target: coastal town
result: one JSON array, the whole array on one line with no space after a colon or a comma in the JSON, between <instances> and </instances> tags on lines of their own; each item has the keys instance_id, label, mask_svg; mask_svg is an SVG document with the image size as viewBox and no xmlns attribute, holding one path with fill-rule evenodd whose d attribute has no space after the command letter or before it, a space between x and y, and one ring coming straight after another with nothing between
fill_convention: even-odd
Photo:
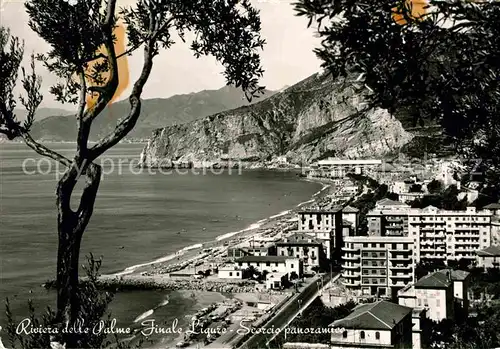
<instances>
[{"instance_id":1,"label":"coastal town","mask_svg":"<svg viewBox=\"0 0 500 349\"><path fill-rule=\"evenodd\" d=\"M328 348L427 348L426 320L437 322L473 316L477 304L492 296L484 292L472 292L472 273L487 273L500 267L500 203L492 202L481 207L473 206L480 194L470 183L463 185L459 179L461 168L456 160L439 161L417 175L415 169L386 164L379 160L352 160L326 159L306 169L306 178L327 184L314 200L253 230L180 252L167 261L155 263L122 273L102 276L100 282L104 287L137 288L150 288L217 292L231 295L232 300L216 303L194 315L199 332L179 335L175 343L176 347L255 348L268 346L314 302L320 300L325 307L335 307L350 303L358 304L351 313L330 323L331 337L328 343L282 342L281 346L287 348L316 348L318 344ZM439 208L425 203L452 189L455 198ZM362 199L371 196L371 203Z\"/></svg>"}]
</instances>

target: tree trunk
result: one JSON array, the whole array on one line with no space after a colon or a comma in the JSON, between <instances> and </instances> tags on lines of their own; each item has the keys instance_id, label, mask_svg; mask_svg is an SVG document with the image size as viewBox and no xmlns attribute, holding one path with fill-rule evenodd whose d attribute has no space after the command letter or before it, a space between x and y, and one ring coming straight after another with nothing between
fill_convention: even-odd
<instances>
[{"instance_id":1,"label":"tree trunk","mask_svg":"<svg viewBox=\"0 0 500 349\"><path fill-rule=\"evenodd\" d=\"M57 191L58 227L58 235L59 239L57 263L57 322L63 325L72 324L79 318L80 307L78 287L79 277L79 254L82 237L92 214L101 176L101 167L92 163L85 167L85 161L76 160L73 166L68 170L58 183ZM86 184L83 190L78 209L73 211L70 205L71 197L82 172L85 173Z\"/></svg>"}]
</instances>

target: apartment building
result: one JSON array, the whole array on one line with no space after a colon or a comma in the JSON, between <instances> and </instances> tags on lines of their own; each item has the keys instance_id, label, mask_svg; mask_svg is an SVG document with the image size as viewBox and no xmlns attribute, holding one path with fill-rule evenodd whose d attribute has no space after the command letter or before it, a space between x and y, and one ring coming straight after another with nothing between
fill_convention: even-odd
<instances>
[{"instance_id":1,"label":"apartment building","mask_svg":"<svg viewBox=\"0 0 500 349\"><path fill-rule=\"evenodd\" d=\"M331 340L331 349L356 348L362 349L365 348L412 348L412 342L413 325L412 316L413 309L386 301L377 301L379 302L358 305L353 312L344 318L335 321L329 326L336 329L342 329L342 331L332 331Z\"/></svg>"},{"instance_id":2,"label":"apartment building","mask_svg":"<svg viewBox=\"0 0 500 349\"><path fill-rule=\"evenodd\" d=\"M278 256L286 256L302 260L305 271L309 272L313 271L313 268L323 266L326 260L326 255L322 241L319 240L305 233L295 233L276 242L277 252Z\"/></svg>"},{"instance_id":3,"label":"apartment building","mask_svg":"<svg viewBox=\"0 0 500 349\"><path fill-rule=\"evenodd\" d=\"M403 237L408 236L408 211L398 210L388 210L390 209L380 210L375 209L368 212L366 216L368 223L368 234L371 236L398 236Z\"/></svg>"},{"instance_id":4,"label":"apartment building","mask_svg":"<svg viewBox=\"0 0 500 349\"><path fill-rule=\"evenodd\" d=\"M414 282L414 267L412 258L413 242L410 238L403 237L359 236L346 238L342 260L344 285L351 290L359 290L362 295L371 295L379 297L395 297L398 290L413 282Z\"/></svg>"},{"instance_id":5,"label":"apartment building","mask_svg":"<svg viewBox=\"0 0 500 349\"><path fill-rule=\"evenodd\" d=\"M312 177L342 178L344 178L348 173L362 174L366 174L374 172L382 166L382 161L377 159L372 160L354 159L337 159L331 158L319 161L311 166L311 170L309 174Z\"/></svg>"},{"instance_id":6,"label":"apartment building","mask_svg":"<svg viewBox=\"0 0 500 349\"><path fill-rule=\"evenodd\" d=\"M412 209L408 211L408 236L414 241L414 256L415 262L425 259L459 260L463 258L475 261L477 251L487 248L491 245L491 221L492 217L490 212L485 210L478 211L473 207L469 207L463 211L454 211L442 210L432 206L422 209Z\"/></svg>"},{"instance_id":7,"label":"apartment building","mask_svg":"<svg viewBox=\"0 0 500 349\"><path fill-rule=\"evenodd\" d=\"M302 211L298 213L298 233L305 233L321 241L324 245L327 258L334 260L340 258L340 250L343 245L343 217L342 208L338 207L330 210L314 210Z\"/></svg>"},{"instance_id":8,"label":"apartment building","mask_svg":"<svg viewBox=\"0 0 500 349\"><path fill-rule=\"evenodd\" d=\"M402 236L411 238L414 245L413 257L417 263L422 259L460 260L464 258L476 261L476 252L491 246L492 241L492 213L487 210L477 210L472 206L463 211L449 210L442 210L432 206L421 209L413 209L406 205L401 205L386 200L378 203L378 207L367 214L369 236Z\"/></svg>"}]
</instances>

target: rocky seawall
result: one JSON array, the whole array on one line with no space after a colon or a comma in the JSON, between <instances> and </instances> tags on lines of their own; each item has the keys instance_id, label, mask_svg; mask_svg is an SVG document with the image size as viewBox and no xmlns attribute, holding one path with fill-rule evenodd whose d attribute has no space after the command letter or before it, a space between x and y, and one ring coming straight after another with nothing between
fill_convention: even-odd
<instances>
[{"instance_id":1,"label":"rocky seawall","mask_svg":"<svg viewBox=\"0 0 500 349\"><path fill-rule=\"evenodd\" d=\"M407 131L399 120L383 109L373 109L365 113L358 113L364 107L363 98L350 87L325 75L316 74L293 86L258 103L213 115L197 121L162 128L155 131L142 152L140 162L142 166L153 167L173 167L183 163L195 167L234 166L234 161L244 167L257 167L265 163L286 157L289 162L296 164L307 163L330 156L349 158L360 157L379 157L396 152L412 140L413 134Z\"/></svg>"}]
</instances>

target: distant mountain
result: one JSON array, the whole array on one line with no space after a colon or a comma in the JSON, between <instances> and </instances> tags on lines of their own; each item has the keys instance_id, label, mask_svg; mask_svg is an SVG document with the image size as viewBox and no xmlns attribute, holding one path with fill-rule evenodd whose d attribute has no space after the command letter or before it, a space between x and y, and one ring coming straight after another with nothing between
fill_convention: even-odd
<instances>
[{"instance_id":1,"label":"distant mountain","mask_svg":"<svg viewBox=\"0 0 500 349\"><path fill-rule=\"evenodd\" d=\"M38 108L36 114L35 113L35 118L37 121L42 120L48 117L55 116L61 116L70 114L72 112L67 110L58 108ZM15 108L15 114L17 118L20 122L25 120L27 115L27 111L25 109L19 108Z\"/></svg>"},{"instance_id":2,"label":"distant mountain","mask_svg":"<svg viewBox=\"0 0 500 349\"><path fill-rule=\"evenodd\" d=\"M241 90L234 87L227 86L217 90L207 90L195 93L174 96L163 99L149 99L143 100L141 114L138 122L134 129L126 138L130 140L144 140L149 138L154 129L193 121L217 113L247 105L249 104ZM55 115L36 122L33 126L31 134L36 139L46 141L74 141L77 135L76 122L73 115L52 114ZM125 100L111 105L93 122L90 139L94 141L100 139L112 131L121 118L126 116L129 110L129 102ZM260 101L274 94L274 92L265 90L263 95L252 102Z\"/></svg>"}]
</instances>

